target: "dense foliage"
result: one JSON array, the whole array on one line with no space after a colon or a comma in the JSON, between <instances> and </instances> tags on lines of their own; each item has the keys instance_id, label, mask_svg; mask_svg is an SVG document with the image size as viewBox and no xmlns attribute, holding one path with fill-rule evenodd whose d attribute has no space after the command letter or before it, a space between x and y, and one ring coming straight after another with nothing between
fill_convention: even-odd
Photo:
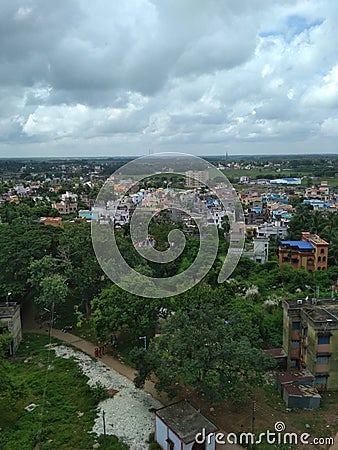
<instances>
[{"instance_id":1,"label":"dense foliage","mask_svg":"<svg viewBox=\"0 0 338 450\"><path fill-rule=\"evenodd\" d=\"M135 382L141 387L146 378L156 375L158 388L172 394L183 385L190 385L213 401L218 401L227 398L233 401L242 399L259 380L265 365L261 349L280 346L282 337L282 313L281 302L283 298L311 295L317 289L321 297L330 295L332 286L338 278L338 213L315 211L298 201L295 215L290 224L289 234L291 239L300 239L302 230L317 233L330 243L329 269L311 274L303 269L294 269L288 265L278 266L276 255L278 240L271 245L270 261L264 264L257 264L243 257L230 278L220 286L216 280L228 249L229 222L223 219L223 229L219 231L219 251L212 268L202 281L192 289L178 296L164 299L147 299L130 294L107 280L96 259L91 243L90 224L82 221L64 222L62 229L37 223L39 215L55 214L48 205L35 205L28 199L22 199L19 204L5 202L0 208L0 293L3 299L11 292L11 299L23 303L32 297L41 310L54 305L63 325L75 324L75 319L90 317L90 324L98 340L105 341L111 333L116 333L128 340L128 347L135 347L131 355L140 372ZM183 271L191 265L199 249L199 241L192 232L186 235L186 246L179 258L168 264L157 264L146 260L137 252L131 240L129 224L116 231L116 241L127 262L139 272L154 277L168 277ZM183 223L174 223L165 212L151 220L149 232L156 242L155 248L161 252L169 248L168 235L175 227L184 230ZM95 195L82 186L77 192ZM6 376L3 364L0 368L0 377ZM168 183L181 183L181 180L167 179ZM145 341L149 345L146 353L142 347ZM157 179L154 186L163 181ZM50 189L46 185L40 189Z\"/></svg>"}]
</instances>

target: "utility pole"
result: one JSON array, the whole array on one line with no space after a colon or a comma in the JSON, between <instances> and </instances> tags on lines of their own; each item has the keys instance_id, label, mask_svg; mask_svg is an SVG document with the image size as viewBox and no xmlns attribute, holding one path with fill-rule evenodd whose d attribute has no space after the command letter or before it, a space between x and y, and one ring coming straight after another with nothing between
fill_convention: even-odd
<instances>
[{"instance_id":1,"label":"utility pole","mask_svg":"<svg viewBox=\"0 0 338 450\"><path fill-rule=\"evenodd\" d=\"M252 415L251 430L252 436L254 435L255 418L255 414L257 409L256 408L256 401L253 401L252 404ZM253 440L251 443L250 448L253 449L253 444L254 438L253 436L252 438Z\"/></svg>"},{"instance_id":2,"label":"utility pole","mask_svg":"<svg viewBox=\"0 0 338 450\"><path fill-rule=\"evenodd\" d=\"M54 308L55 304L53 301L52 306L50 311L48 308L44 308L44 310L50 313L50 317L49 330L49 341L51 337L51 333L54 321Z\"/></svg>"},{"instance_id":3,"label":"utility pole","mask_svg":"<svg viewBox=\"0 0 338 450\"><path fill-rule=\"evenodd\" d=\"M105 416L105 412L103 409L102 413L103 423L103 433L105 437L106 435L106 427Z\"/></svg>"},{"instance_id":4,"label":"utility pole","mask_svg":"<svg viewBox=\"0 0 338 450\"><path fill-rule=\"evenodd\" d=\"M317 285L316 288L316 298L319 299L319 285Z\"/></svg>"}]
</instances>

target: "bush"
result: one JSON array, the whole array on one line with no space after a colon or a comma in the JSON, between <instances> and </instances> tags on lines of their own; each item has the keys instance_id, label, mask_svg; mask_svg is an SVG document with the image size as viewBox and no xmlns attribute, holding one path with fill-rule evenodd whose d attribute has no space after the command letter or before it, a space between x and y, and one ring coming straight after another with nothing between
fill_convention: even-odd
<instances>
[{"instance_id":1,"label":"bush","mask_svg":"<svg viewBox=\"0 0 338 450\"><path fill-rule=\"evenodd\" d=\"M91 386L91 391L94 397L95 401L99 402L104 400L108 398L109 397L107 388L104 386L99 382L98 382L93 386Z\"/></svg>"},{"instance_id":2,"label":"bush","mask_svg":"<svg viewBox=\"0 0 338 450\"><path fill-rule=\"evenodd\" d=\"M147 442L149 443L149 450L162 450L160 446L155 442L155 437L153 432L151 433L150 434Z\"/></svg>"}]
</instances>

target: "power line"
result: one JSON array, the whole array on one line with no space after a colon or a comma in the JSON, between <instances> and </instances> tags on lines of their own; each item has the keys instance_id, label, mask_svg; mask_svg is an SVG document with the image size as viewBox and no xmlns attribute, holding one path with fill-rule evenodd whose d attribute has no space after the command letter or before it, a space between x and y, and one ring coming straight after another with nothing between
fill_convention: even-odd
<instances>
[{"instance_id":1,"label":"power line","mask_svg":"<svg viewBox=\"0 0 338 450\"><path fill-rule=\"evenodd\" d=\"M41 416L40 427L37 435L37 439L39 447L40 447L41 441L41 437L43 426L44 417L46 400L46 395L48 380L48 373L50 369L50 364L51 346L52 334L54 319L54 302L52 303L51 312L50 310L51 315L49 327L49 340L47 358L47 363L45 375L45 380L43 393L42 400L42 405L40 415Z\"/></svg>"}]
</instances>

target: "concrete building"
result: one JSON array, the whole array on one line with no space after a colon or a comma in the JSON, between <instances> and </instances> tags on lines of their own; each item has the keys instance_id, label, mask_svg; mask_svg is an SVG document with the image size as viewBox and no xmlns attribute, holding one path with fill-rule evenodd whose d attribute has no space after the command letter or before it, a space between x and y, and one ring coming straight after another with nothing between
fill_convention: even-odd
<instances>
[{"instance_id":1,"label":"concrete building","mask_svg":"<svg viewBox=\"0 0 338 450\"><path fill-rule=\"evenodd\" d=\"M308 386L301 384L297 385L292 383L284 385L283 394L283 398L285 402L287 408L308 409L316 409L320 407L321 397L319 393L316 388L312 386Z\"/></svg>"},{"instance_id":2,"label":"concrete building","mask_svg":"<svg viewBox=\"0 0 338 450\"><path fill-rule=\"evenodd\" d=\"M269 243L269 238L264 238L258 237L260 238L253 238L253 246L252 250L244 251L242 255L258 263L264 264L264 263L268 261Z\"/></svg>"},{"instance_id":3,"label":"concrete building","mask_svg":"<svg viewBox=\"0 0 338 450\"><path fill-rule=\"evenodd\" d=\"M94 221L98 221L99 217L98 218L98 213L94 211L88 210L79 210L78 215L81 218L83 218L89 221L94 220Z\"/></svg>"},{"instance_id":4,"label":"concrete building","mask_svg":"<svg viewBox=\"0 0 338 450\"><path fill-rule=\"evenodd\" d=\"M283 398L287 407L289 408L306 409L315 409L320 407L321 397L318 391L314 385L314 377L307 369L303 369L300 371L284 371L277 373L277 389L279 393Z\"/></svg>"},{"instance_id":5,"label":"concrete building","mask_svg":"<svg viewBox=\"0 0 338 450\"><path fill-rule=\"evenodd\" d=\"M299 299L297 300L285 300L283 303L283 348L287 355L287 365L288 369L295 368L306 368L312 373L315 378L315 387L322 390L334 390L338 389L338 305L336 301L319 299L305 300Z\"/></svg>"},{"instance_id":6,"label":"concrete building","mask_svg":"<svg viewBox=\"0 0 338 450\"><path fill-rule=\"evenodd\" d=\"M287 236L288 231L286 226L277 226L273 224L265 223L264 224L257 226L257 232L256 236L259 237L263 237L267 238L271 237L284 238Z\"/></svg>"},{"instance_id":7,"label":"concrete building","mask_svg":"<svg viewBox=\"0 0 338 450\"><path fill-rule=\"evenodd\" d=\"M60 215L67 215L76 213L77 211L77 204L76 202L60 201L62 202L54 203L52 204L52 208L57 209Z\"/></svg>"},{"instance_id":8,"label":"concrete building","mask_svg":"<svg viewBox=\"0 0 338 450\"><path fill-rule=\"evenodd\" d=\"M160 408L155 413L155 440L160 447L164 450L215 450L216 446L215 440L216 432L218 431L217 427L206 418L189 403L184 401ZM206 438L202 444L198 441L202 441L203 433ZM199 435L198 439L196 441L196 435Z\"/></svg>"},{"instance_id":9,"label":"concrete building","mask_svg":"<svg viewBox=\"0 0 338 450\"><path fill-rule=\"evenodd\" d=\"M48 225L57 227L62 228L62 221L61 217L42 217L41 219L40 217L40 222L44 224L44 225Z\"/></svg>"},{"instance_id":10,"label":"concrete building","mask_svg":"<svg viewBox=\"0 0 338 450\"><path fill-rule=\"evenodd\" d=\"M205 184L208 180L208 173L205 169L205 171L194 171L190 170L186 172L185 171L186 180L185 178L185 183L186 187L191 188L197 188Z\"/></svg>"},{"instance_id":11,"label":"concrete building","mask_svg":"<svg viewBox=\"0 0 338 450\"><path fill-rule=\"evenodd\" d=\"M22 339L21 315L20 312L20 305L16 303L8 302L4 306L0 306L0 334L9 333L12 335L12 340L8 352L10 356L14 355Z\"/></svg>"},{"instance_id":12,"label":"concrete building","mask_svg":"<svg viewBox=\"0 0 338 450\"><path fill-rule=\"evenodd\" d=\"M289 264L295 268L299 268L303 267L310 272L317 270L327 270L329 244L317 235L306 232L302 232L302 241L281 241L279 249L279 265L284 264Z\"/></svg>"}]
</instances>

